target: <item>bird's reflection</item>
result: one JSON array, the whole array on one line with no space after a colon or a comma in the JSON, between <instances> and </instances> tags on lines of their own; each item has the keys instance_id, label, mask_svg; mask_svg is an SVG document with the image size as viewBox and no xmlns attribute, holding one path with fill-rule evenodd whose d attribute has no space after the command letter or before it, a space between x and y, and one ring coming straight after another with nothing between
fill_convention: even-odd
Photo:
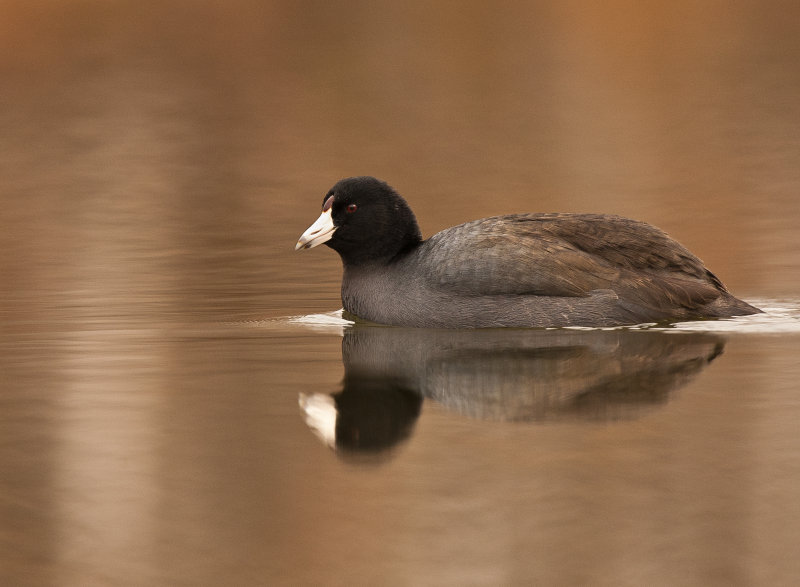
<instances>
[{"instance_id":1,"label":"bird's reflection","mask_svg":"<svg viewBox=\"0 0 800 587\"><path fill-rule=\"evenodd\" d=\"M575 419L611 420L634 417L647 408L664 403L672 391L686 384L723 350L724 339L710 334L636 330L435 330L392 328L358 324L345 330L342 349L345 372L342 391L334 394L301 395L300 402L309 426L337 451L381 453L410 436L425 397L434 400L449 409L473 418L512 421L537 421Z\"/></svg>"}]
</instances>

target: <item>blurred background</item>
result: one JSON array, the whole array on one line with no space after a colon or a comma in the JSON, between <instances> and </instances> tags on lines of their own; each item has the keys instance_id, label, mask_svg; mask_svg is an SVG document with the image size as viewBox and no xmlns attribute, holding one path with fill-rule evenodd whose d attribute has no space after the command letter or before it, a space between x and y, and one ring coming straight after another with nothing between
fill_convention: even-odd
<instances>
[{"instance_id":1,"label":"blurred background","mask_svg":"<svg viewBox=\"0 0 800 587\"><path fill-rule=\"evenodd\" d=\"M773 341L739 351L742 371L724 371L694 403L663 415L662 427L508 429L474 427L435 408L409 458L389 469L354 469L337 461L311 436L297 413L298 390L333 391L341 377L340 336L220 332L217 325L337 310L341 272L339 258L325 247L294 254L295 240L318 215L325 191L341 177L371 174L387 181L410 201L425 236L463 221L500 213L546 211L615 213L659 225L695 253L741 298L796 303L800 286L800 6L794 2L655 1L423 2L0 0L0 400L0 537L6 584L212 584L367 579L384 584L423 584L436 568L453 584L569 580L609 579L608 584L656 584L666 570L682 569L671 584L765 584L788 581L797 568L785 554L800 533L796 523L779 531L798 479L792 349ZM559 495L538 526L515 526L522 498L505 508L467 490L501 478L485 496L513 494L525 467L536 469L528 488L542 500ZM783 390L754 425L746 399L732 421L717 409L726 389ZM686 544L662 560L640 541L680 515L698 523L667 535L668 545ZM575 545L592 569L583 575L554 550L534 573L527 552L547 544ZM668 508L646 523L618 523L631 506L649 512L684 490L700 505ZM753 441L765 443L739 471L713 469L721 452L734 463ZM413 544L440 526L450 527L448 547L424 551ZM764 471L790 475L757 491L735 492ZM575 537L573 510L593 517L594 540ZM356 522L403 528L403 547ZM516 452L526 442L543 442L564 459ZM656 454L673 465L649 477L642 467ZM445 448L469 431L480 438L456 451L459 461ZM613 453L613 447L636 440L656 451ZM456 496L455 506L426 501L426 490ZM462 571L446 563L466 551L474 562ZM327 573L353 555L355 575ZM422 500L426 505L405 527L401 513ZM601 498L620 494L642 499L609 505ZM609 524L621 529L615 540L599 539ZM751 509L752 499L781 504L774 509ZM339 511L325 530L316 524L329 511ZM383 503L368 503L367 492L392 496ZM618 477L605 477L611 450ZM492 450L512 456L505 470ZM676 448L668 441L678 433L689 439ZM659 492L676 475L682 480L665 494ZM581 493L581 486L599 488L601 496Z\"/></svg>"},{"instance_id":2,"label":"blurred background","mask_svg":"<svg viewBox=\"0 0 800 587\"><path fill-rule=\"evenodd\" d=\"M800 215L800 39L794 3L527 2L490 5L474 2L406 3L402 7L370 2L5 2L0 3L0 103L2 191L0 264L3 311L16 316L20 308L48 313L74 294L115 315L143 312L215 312L222 296L230 306L224 310L258 315L329 309L338 302L338 260L326 251L293 256L292 243L317 216L322 196L339 177L368 174L387 180L411 202L425 235L466 220L499 213L527 211L585 211L623 214L659 225L699 255L740 296L785 296L797 291L800 274L794 227ZM312 299L296 285L324 279L325 299Z\"/></svg>"}]
</instances>

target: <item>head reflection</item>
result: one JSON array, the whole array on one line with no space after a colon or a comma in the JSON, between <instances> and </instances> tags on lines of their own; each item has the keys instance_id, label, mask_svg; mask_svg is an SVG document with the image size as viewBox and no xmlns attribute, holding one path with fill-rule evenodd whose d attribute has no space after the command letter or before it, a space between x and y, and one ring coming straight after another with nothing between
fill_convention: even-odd
<instances>
[{"instance_id":1,"label":"head reflection","mask_svg":"<svg viewBox=\"0 0 800 587\"><path fill-rule=\"evenodd\" d=\"M332 395L316 394L300 396L300 404L305 414L306 422L319 437L332 448L347 452L380 452L391 448L409 436L421 410L422 396L415 390L392 378L372 377L346 373L342 391Z\"/></svg>"},{"instance_id":2,"label":"head reflection","mask_svg":"<svg viewBox=\"0 0 800 587\"><path fill-rule=\"evenodd\" d=\"M602 421L633 418L667 401L671 392L685 385L724 350L724 340L710 334L635 330L424 330L357 325L345 330L342 348L345 373L342 390L334 395L301 395L300 402L309 426L330 446L343 455L357 453L383 454L410 436L420 412L423 398L430 398L446 408L472 418L511 421L593 420Z\"/></svg>"}]
</instances>

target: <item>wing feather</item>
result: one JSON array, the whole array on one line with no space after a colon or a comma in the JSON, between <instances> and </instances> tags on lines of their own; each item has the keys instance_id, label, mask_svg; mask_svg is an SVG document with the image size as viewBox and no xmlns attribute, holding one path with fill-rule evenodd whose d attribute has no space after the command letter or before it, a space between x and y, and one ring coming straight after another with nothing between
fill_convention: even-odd
<instances>
[{"instance_id":1,"label":"wing feather","mask_svg":"<svg viewBox=\"0 0 800 587\"><path fill-rule=\"evenodd\" d=\"M426 278L433 286L470 295L527 295L581 297L600 289L610 289L622 298L649 308L663 308L676 304L689 308L706 304L720 295L724 288L717 278L707 270L699 259L661 230L648 224L616 216L575 214L520 214L483 219L463 224L438 233L423 243L418 254L425 259Z\"/></svg>"}]
</instances>

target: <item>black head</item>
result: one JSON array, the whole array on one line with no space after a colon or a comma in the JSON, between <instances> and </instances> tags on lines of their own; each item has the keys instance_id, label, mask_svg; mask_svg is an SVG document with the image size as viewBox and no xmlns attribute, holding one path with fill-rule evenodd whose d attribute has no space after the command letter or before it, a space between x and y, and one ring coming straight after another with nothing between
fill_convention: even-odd
<instances>
[{"instance_id":1,"label":"black head","mask_svg":"<svg viewBox=\"0 0 800 587\"><path fill-rule=\"evenodd\" d=\"M346 265L357 265L372 262L386 262L421 242L421 234L414 215L405 200L386 183L372 177L365 176L344 179L335 184L323 198L323 214L301 237L296 248L309 248L324 243L338 252Z\"/></svg>"}]
</instances>

